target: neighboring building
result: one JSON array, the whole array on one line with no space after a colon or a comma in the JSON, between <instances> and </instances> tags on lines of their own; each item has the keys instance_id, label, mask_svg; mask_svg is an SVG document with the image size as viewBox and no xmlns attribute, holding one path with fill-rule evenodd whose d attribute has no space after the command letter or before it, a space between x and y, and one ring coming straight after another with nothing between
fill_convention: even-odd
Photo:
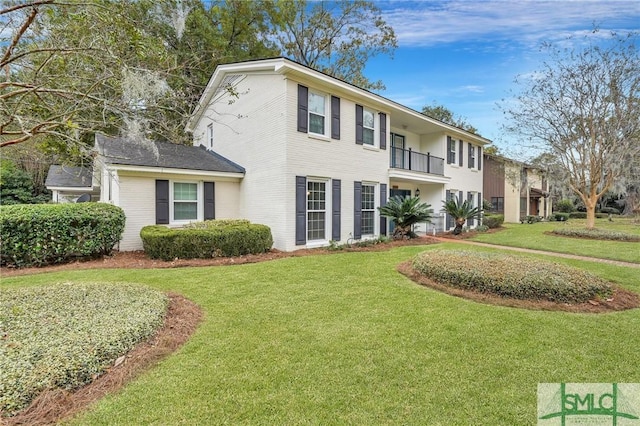
<instances>
[{"instance_id":1,"label":"neighboring building","mask_svg":"<svg viewBox=\"0 0 640 426\"><path fill-rule=\"evenodd\" d=\"M100 194L100 189L99 185L94 185L92 169L90 168L56 165L53 165L49 168L47 177L45 181L45 185L52 193L52 201L55 203L62 203L75 202L79 199L82 201L98 201Z\"/></svg>"},{"instance_id":2,"label":"neighboring building","mask_svg":"<svg viewBox=\"0 0 640 426\"><path fill-rule=\"evenodd\" d=\"M504 215L504 221L513 223L522 221L528 216L539 216L547 219L552 213L552 203L549 194L549 185L541 170L521 162L498 156L484 154L483 189L485 199L493 205L493 211Z\"/></svg>"},{"instance_id":3,"label":"neighboring building","mask_svg":"<svg viewBox=\"0 0 640 426\"><path fill-rule=\"evenodd\" d=\"M483 147L489 140L436 120L392 101L284 58L276 58L218 66L186 127L193 135L194 147L155 143L144 145L121 139L98 136L96 146L98 151L95 166L102 183L100 200L121 206L125 211L127 222L120 250L142 249L139 233L142 226L157 223L178 226L190 221L211 218L241 218L270 226L275 248L286 251L327 245L331 242L373 238L388 234L392 225L379 215L378 209L392 195L417 195L432 206L438 217L433 225L419 225L417 232L443 231L454 224L440 213L443 200L457 195L477 206L482 204L482 167Z\"/></svg>"}]
</instances>

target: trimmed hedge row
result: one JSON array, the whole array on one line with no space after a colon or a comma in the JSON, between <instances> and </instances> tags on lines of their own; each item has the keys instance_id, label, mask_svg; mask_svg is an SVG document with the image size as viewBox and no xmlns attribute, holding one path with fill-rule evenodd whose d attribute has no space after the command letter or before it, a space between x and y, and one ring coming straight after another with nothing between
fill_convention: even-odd
<instances>
[{"instance_id":1,"label":"trimmed hedge row","mask_svg":"<svg viewBox=\"0 0 640 426\"><path fill-rule=\"evenodd\" d=\"M199 258L226 257L263 253L269 251L274 243L269 226L254 224L244 220L226 220L220 221L214 220L194 224L184 228L169 228L165 226L157 225L143 227L140 233L146 255L153 259L172 260L178 258L184 259Z\"/></svg>"},{"instance_id":2,"label":"trimmed hedge row","mask_svg":"<svg viewBox=\"0 0 640 426\"><path fill-rule=\"evenodd\" d=\"M0 207L0 243L1 247L0 264L4 266L19 267L39 266L65 262L78 257L93 257L109 254L121 238L125 224L125 216L123 210L119 207L104 203L66 203L61 204L10 205Z\"/></svg>"},{"instance_id":3,"label":"trimmed hedge row","mask_svg":"<svg viewBox=\"0 0 640 426\"><path fill-rule=\"evenodd\" d=\"M516 299L543 300L565 303L581 303L593 299L610 297L613 290L610 283L601 278L582 270L542 260L525 258L512 255L454 250L429 250L414 257L412 265L416 271L440 283L454 287Z\"/></svg>"}]
</instances>

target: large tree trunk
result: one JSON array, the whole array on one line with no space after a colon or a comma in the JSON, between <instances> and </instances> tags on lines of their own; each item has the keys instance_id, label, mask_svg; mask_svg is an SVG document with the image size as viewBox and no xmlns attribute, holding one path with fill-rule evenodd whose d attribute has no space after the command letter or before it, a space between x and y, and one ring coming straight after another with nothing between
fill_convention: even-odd
<instances>
[{"instance_id":1,"label":"large tree trunk","mask_svg":"<svg viewBox=\"0 0 640 426\"><path fill-rule=\"evenodd\" d=\"M586 221L586 228L591 229L595 228L595 212L598 199L597 195L591 193L591 196L587 199L585 204L587 216Z\"/></svg>"}]
</instances>

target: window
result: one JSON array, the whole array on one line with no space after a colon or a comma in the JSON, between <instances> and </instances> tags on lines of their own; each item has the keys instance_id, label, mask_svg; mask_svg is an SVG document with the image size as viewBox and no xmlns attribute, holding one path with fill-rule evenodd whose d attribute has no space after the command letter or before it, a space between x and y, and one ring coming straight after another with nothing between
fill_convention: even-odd
<instances>
[{"instance_id":1,"label":"window","mask_svg":"<svg viewBox=\"0 0 640 426\"><path fill-rule=\"evenodd\" d=\"M309 180L307 183L307 240L326 240L326 211L327 207L326 198L326 182Z\"/></svg>"},{"instance_id":2,"label":"window","mask_svg":"<svg viewBox=\"0 0 640 426\"><path fill-rule=\"evenodd\" d=\"M363 184L362 187L361 197L362 203L362 216L361 235L375 235L375 185L371 185Z\"/></svg>"},{"instance_id":3,"label":"window","mask_svg":"<svg viewBox=\"0 0 640 426\"><path fill-rule=\"evenodd\" d=\"M375 113L371 110L363 107L363 143L368 145L375 146Z\"/></svg>"},{"instance_id":4,"label":"window","mask_svg":"<svg viewBox=\"0 0 640 426\"><path fill-rule=\"evenodd\" d=\"M474 168L475 166L475 147L471 144L469 142L468 147L469 145L468 166L470 168Z\"/></svg>"},{"instance_id":5,"label":"window","mask_svg":"<svg viewBox=\"0 0 640 426\"><path fill-rule=\"evenodd\" d=\"M504 211L504 197L491 197L491 202L493 209L493 211L502 212Z\"/></svg>"},{"instance_id":6,"label":"window","mask_svg":"<svg viewBox=\"0 0 640 426\"><path fill-rule=\"evenodd\" d=\"M173 182L173 221L183 221L198 220L198 187L197 183L191 183Z\"/></svg>"},{"instance_id":7,"label":"window","mask_svg":"<svg viewBox=\"0 0 640 426\"><path fill-rule=\"evenodd\" d=\"M214 136L213 129L213 125L212 123L207 126L207 135L206 140L208 145L206 146L209 148L213 148L213 140Z\"/></svg>"},{"instance_id":8,"label":"window","mask_svg":"<svg viewBox=\"0 0 640 426\"><path fill-rule=\"evenodd\" d=\"M325 135L325 130L326 104L327 104L325 95L315 92L309 91L308 103L309 119L309 132L318 134Z\"/></svg>"},{"instance_id":9,"label":"window","mask_svg":"<svg viewBox=\"0 0 640 426\"><path fill-rule=\"evenodd\" d=\"M448 164L455 164L456 160L456 145L455 140L454 140L450 137L448 137L447 146L448 149L447 154L447 160Z\"/></svg>"}]
</instances>

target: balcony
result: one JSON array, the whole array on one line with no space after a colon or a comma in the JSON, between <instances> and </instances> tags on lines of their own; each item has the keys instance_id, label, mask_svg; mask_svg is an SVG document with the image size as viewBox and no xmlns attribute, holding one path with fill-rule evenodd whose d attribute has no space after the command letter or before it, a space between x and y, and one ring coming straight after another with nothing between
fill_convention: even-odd
<instances>
[{"instance_id":1,"label":"balcony","mask_svg":"<svg viewBox=\"0 0 640 426\"><path fill-rule=\"evenodd\" d=\"M411 148L405 149L393 147L391 150L391 162L390 167L393 168L444 176L444 159L439 157L434 156L429 153L425 154L411 150Z\"/></svg>"}]
</instances>

